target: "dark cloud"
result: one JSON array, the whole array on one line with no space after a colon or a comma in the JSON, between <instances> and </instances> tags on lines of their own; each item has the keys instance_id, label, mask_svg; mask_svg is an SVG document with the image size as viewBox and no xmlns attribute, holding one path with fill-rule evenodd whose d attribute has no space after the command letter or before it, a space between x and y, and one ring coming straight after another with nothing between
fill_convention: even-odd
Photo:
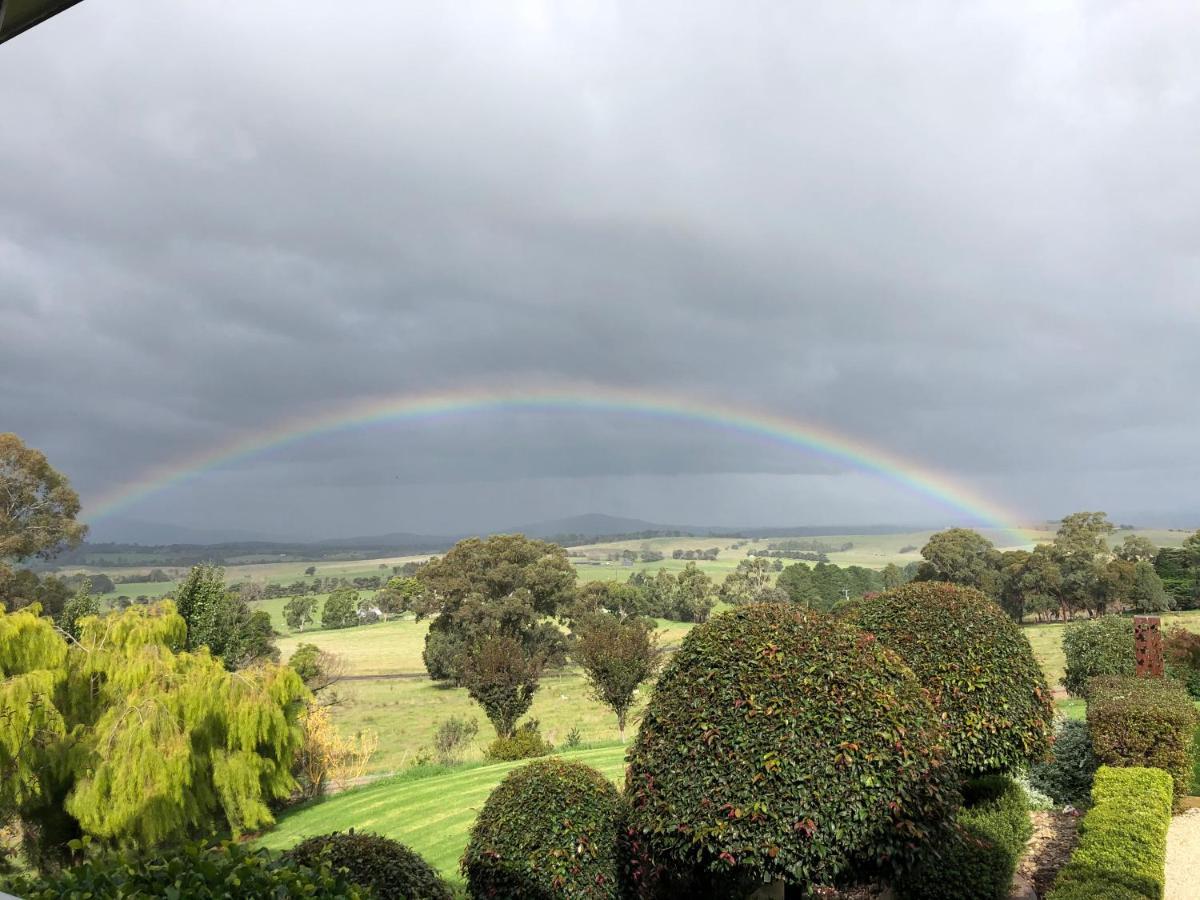
<instances>
[{"instance_id":1,"label":"dark cloud","mask_svg":"<svg viewBox=\"0 0 1200 900\"><path fill-rule=\"evenodd\" d=\"M853 5L589 4L442 5L253 3L232 8L113 0L83 4L0 48L0 423L46 449L90 497L156 466L280 422L373 397L473 385L582 382L680 393L826 424L975 486L1033 518L1082 505L1173 516L1200 501L1200 427L1190 421L1199 374L1200 303L1195 298L1200 182L1192 172L1200 125L1200 14L1170 3ZM593 509L673 521L912 521L946 514L926 502L813 456L715 431L617 416L478 416L471 420L322 437L242 462L145 501L135 511L144 517L315 534L510 522Z\"/></svg>"}]
</instances>

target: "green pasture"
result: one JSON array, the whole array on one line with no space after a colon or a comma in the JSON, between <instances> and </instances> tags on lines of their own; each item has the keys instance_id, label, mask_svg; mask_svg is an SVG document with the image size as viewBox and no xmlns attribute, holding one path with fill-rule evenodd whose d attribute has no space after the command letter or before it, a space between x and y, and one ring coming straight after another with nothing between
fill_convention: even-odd
<instances>
[{"instance_id":1,"label":"green pasture","mask_svg":"<svg viewBox=\"0 0 1200 900\"><path fill-rule=\"evenodd\" d=\"M509 771L527 761L461 767L427 776L420 770L386 779L283 814L274 830L262 836L258 843L271 849L283 850L310 836L351 828L374 831L403 842L418 852L452 882L461 882L458 866L474 818L492 790ZM620 744L563 753L561 757L589 764L621 787L624 779L624 747Z\"/></svg>"}]
</instances>

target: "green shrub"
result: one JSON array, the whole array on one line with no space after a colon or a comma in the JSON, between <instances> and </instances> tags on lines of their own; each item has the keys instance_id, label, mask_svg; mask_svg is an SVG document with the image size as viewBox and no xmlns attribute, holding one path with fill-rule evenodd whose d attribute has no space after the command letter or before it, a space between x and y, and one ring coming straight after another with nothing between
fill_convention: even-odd
<instances>
[{"instance_id":1,"label":"green shrub","mask_svg":"<svg viewBox=\"0 0 1200 900\"><path fill-rule=\"evenodd\" d=\"M474 719L452 717L440 723L434 737L433 746L434 754L439 764L447 766L459 763L467 744L478 732L478 722Z\"/></svg>"},{"instance_id":2,"label":"green shrub","mask_svg":"<svg viewBox=\"0 0 1200 900\"><path fill-rule=\"evenodd\" d=\"M81 898L146 898L171 897L192 900L223 900L235 896L241 900L273 900L280 897L309 897L327 900L356 900L367 895L323 861L310 868L288 858L273 857L268 851L230 842L213 847L198 843L186 843L159 854L144 855L129 851L91 852L83 862L39 881L10 887L27 900L77 900ZM71 844L79 848L86 840Z\"/></svg>"},{"instance_id":3,"label":"green shrub","mask_svg":"<svg viewBox=\"0 0 1200 900\"><path fill-rule=\"evenodd\" d=\"M1158 769L1101 767L1097 772L1092 795L1093 807L1080 823L1078 845L1070 860L1061 870L1047 900L1162 900L1165 879L1166 837L1172 810L1172 788L1170 775Z\"/></svg>"},{"instance_id":4,"label":"green shrub","mask_svg":"<svg viewBox=\"0 0 1200 900\"><path fill-rule=\"evenodd\" d=\"M1189 696L1176 682L1162 678L1108 677L1094 679L1090 686L1087 719L1096 759L1100 765L1119 767L1151 767L1164 770L1172 776L1175 796L1181 797L1187 794L1191 781L1194 759L1194 741L1199 715Z\"/></svg>"},{"instance_id":5,"label":"green shrub","mask_svg":"<svg viewBox=\"0 0 1200 900\"><path fill-rule=\"evenodd\" d=\"M356 885L370 889L372 896L384 900L453 900L453 893L432 867L419 855L401 843L376 834L351 831L344 833L337 832L308 838L284 854L304 866L315 867L326 864Z\"/></svg>"},{"instance_id":6,"label":"green shrub","mask_svg":"<svg viewBox=\"0 0 1200 900\"><path fill-rule=\"evenodd\" d=\"M1029 768L1029 779L1032 787L1046 794L1059 804L1078 803L1090 795L1097 763L1093 751L1090 733L1086 721L1064 720L1059 723L1053 747L1053 760L1036 763Z\"/></svg>"},{"instance_id":7,"label":"green shrub","mask_svg":"<svg viewBox=\"0 0 1200 900\"><path fill-rule=\"evenodd\" d=\"M485 755L487 759L499 761L513 761L545 756L553 752L554 746L541 736L537 720L532 720L524 723L518 727L511 737L498 737L486 748Z\"/></svg>"},{"instance_id":8,"label":"green shrub","mask_svg":"<svg viewBox=\"0 0 1200 900\"><path fill-rule=\"evenodd\" d=\"M911 870L903 874L895 884L897 896L903 900L993 900L1003 900L1009 896L1014 871L1032 831L1025 795L1019 784L1004 776L989 776L966 783L964 787L964 807L956 817L957 831L946 843L931 847L926 856Z\"/></svg>"},{"instance_id":9,"label":"green shrub","mask_svg":"<svg viewBox=\"0 0 1200 900\"><path fill-rule=\"evenodd\" d=\"M956 801L935 712L907 665L872 636L843 621L792 606L762 604L735 608L691 630L661 675L629 754L626 796L631 805L630 841L635 849L633 867L639 890L648 894L660 873L695 883L727 879L827 883L856 860L869 859L886 868L906 863L914 848L939 828Z\"/></svg>"},{"instance_id":10,"label":"green shrub","mask_svg":"<svg viewBox=\"0 0 1200 900\"><path fill-rule=\"evenodd\" d=\"M1095 677L1133 675L1135 670L1133 624L1131 619L1109 615L1068 625L1064 632L1062 643L1066 664L1063 684L1070 695L1086 698L1089 682Z\"/></svg>"},{"instance_id":11,"label":"green shrub","mask_svg":"<svg viewBox=\"0 0 1200 900\"><path fill-rule=\"evenodd\" d=\"M617 854L621 799L619 792L603 775L584 764L554 758L532 762L509 773L488 798L475 823L461 864L472 898L521 898L525 900L551 900L555 898L616 898L620 896L620 871Z\"/></svg>"},{"instance_id":12,"label":"green shrub","mask_svg":"<svg viewBox=\"0 0 1200 900\"><path fill-rule=\"evenodd\" d=\"M851 619L902 656L930 694L946 730L945 743L952 762L967 776L1014 769L1043 757L1049 745L1053 712L1052 700L1044 676L1022 631L1002 609L979 590L938 582L916 582L863 601Z\"/></svg>"}]
</instances>

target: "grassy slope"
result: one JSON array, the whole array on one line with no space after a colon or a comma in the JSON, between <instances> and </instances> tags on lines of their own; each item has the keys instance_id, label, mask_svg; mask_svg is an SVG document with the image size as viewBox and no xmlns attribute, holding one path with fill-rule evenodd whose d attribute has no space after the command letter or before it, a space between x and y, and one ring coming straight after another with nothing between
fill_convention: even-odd
<instances>
[{"instance_id":1,"label":"grassy slope","mask_svg":"<svg viewBox=\"0 0 1200 900\"><path fill-rule=\"evenodd\" d=\"M468 832L476 814L491 791L506 773L523 762L464 767L428 777L399 776L337 795L321 803L305 806L282 816L276 828L262 837L260 843L271 849L286 849L308 836L352 828L375 831L398 840L413 848L451 880L459 880L458 862L467 842ZM562 757L588 763L620 786L623 780L625 747L619 745L563 753Z\"/></svg>"}]
</instances>

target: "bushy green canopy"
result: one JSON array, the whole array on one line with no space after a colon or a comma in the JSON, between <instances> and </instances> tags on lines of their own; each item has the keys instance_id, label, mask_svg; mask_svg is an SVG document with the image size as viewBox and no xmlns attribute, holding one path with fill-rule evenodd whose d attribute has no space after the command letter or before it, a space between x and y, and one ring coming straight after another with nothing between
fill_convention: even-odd
<instances>
[{"instance_id":1,"label":"bushy green canopy","mask_svg":"<svg viewBox=\"0 0 1200 900\"><path fill-rule=\"evenodd\" d=\"M120 845L148 846L198 830L226 827L234 834L273 823L268 801L288 795L295 783L289 770L302 738L298 718L309 692L292 669L269 664L231 673L205 649L182 653L187 626L167 600L152 607L132 607L119 614L84 617L78 624L78 640L70 640L36 615L36 608L0 615L0 774L0 812L30 821L67 812L81 831Z\"/></svg>"},{"instance_id":2,"label":"bushy green canopy","mask_svg":"<svg viewBox=\"0 0 1200 900\"><path fill-rule=\"evenodd\" d=\"M692 629L661 675L631 751L626 795L632 806L632 842L642 857L635 866L652 879L658 872L710 881L734 877L758 882L782 879L794 884L825 883L859 859L882 864L896 861L924 840L954 804L936 715L908 667L873 637L840 620L787 605L760 604L736 608Z\"/></svg>"},{"instance_id":3,"label":"bushy green canopy","mask_svg":"<svg viewBox=\"0 0 1200 900\"><path fill-rule=\"evenodd\" d=\"M1042 758L1048 750L1053 716L1052 700L1045 678L1022 631L998 605L977 589L936 582L915 582L864 601L850 618L904 658L930 695L944 725L946 747L954 764L965 774L982 774L1010 769Z\"/></svg>"}]
</instances>

